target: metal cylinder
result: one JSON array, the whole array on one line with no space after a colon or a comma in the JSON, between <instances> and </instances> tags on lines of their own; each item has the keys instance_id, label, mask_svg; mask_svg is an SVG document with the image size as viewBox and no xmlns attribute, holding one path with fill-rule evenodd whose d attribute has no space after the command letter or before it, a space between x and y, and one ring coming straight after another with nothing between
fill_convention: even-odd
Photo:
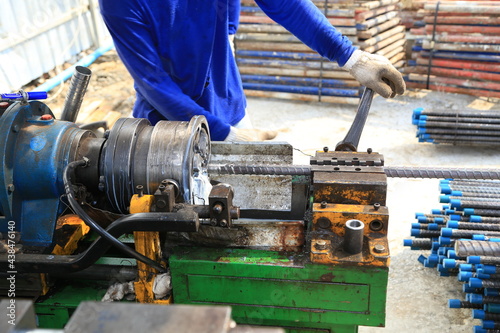
<instances>
[{"instance_id":1,"label":"metal cylinder","mask_svg":"<svg viewBox=\"0 0 500 333\"><path fill-rule=\"evenodd\" d=\"M198 116L187 122L180 122L160 121L154 127L145 119L122 118L115 123L104 146L101 158L101 167L102 187L106 193L109 201L117 212L126 213L130 199L135 192L137 185L143 186L144 194L154 194L163 180L170 179L179 184L180 195L181 201L192 204L207 203L210 186L208 178L207 168L210 155L210 140L207 122L204 116Z\"/></svg>"},{"instance_id":2,"label":"metal cylinder","mask_svg":"<svg viewBox=\"0 0 500 333\"><path fill-rule=\"evenodd\" d=\"M361 252L363 248L363 244L364 224L362 221L356 220L348 220L345 225L344 246L345 251L351 254L357 254Z\"/></svg>"},{"instance_id":3,"label":"metal cylinder","mask_svg":"<svg viewBox=\"0 0 500 333\"><path fill-rule=\"evenodd\" d=\"M91 76L91 70L85 67L81 66L76 66L75 71L72 77L68 93L66 97L65 102L61 116L61 120L73 122L76 122L83 98L87 89Z\"/></svg>"}]
</instances>

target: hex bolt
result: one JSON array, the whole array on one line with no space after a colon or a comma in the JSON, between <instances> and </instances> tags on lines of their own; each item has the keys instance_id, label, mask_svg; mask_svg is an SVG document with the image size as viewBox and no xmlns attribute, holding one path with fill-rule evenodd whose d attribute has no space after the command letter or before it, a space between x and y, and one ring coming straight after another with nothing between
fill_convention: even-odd
<instances>
[{"instance_id":1,"label":"hex bolt","mask_svg":"<svg viewBox=\"0 0 500 333\"><path fill-rule=\"evenodd\" d=\"M224 219L222 219L219 223L220 226L223 227L227 227L228 225L227 221Z\"/></svg>"},{"instance_id":2,"label":"hex bolt","mask_svg":"<svg viewBox=\"0 0 500 333\"><path fill-rule=\"evenodd\" d=\"M144 185L137 185L136 187L136 191L139 197L142 197L144 195L143 186Z\"/></svg>"},{"instance_id":3,"label":"hex bolt","mask_svg":"<svg viewBox=\"0 0 500 333\"><path fill-rule=\"evenodd\" d=\"M317 240L315 246L314 246L316 250L326 250L327 246L327 242L324 240Z\"/></svg>"},{"instance_id":4,"label":"hex bolt","mask_svg":"<svg viewBox=\"0 0 500 333\"><path fill-rule=\"evenodd\" d=\"M8 192L9 194L15 191L15 187L14 184L9 184L7 187Z\"/></svg>"},{"instance_id":5,"label":"hex bolt","mask_svg":"<svg viewBox=\"0 0 500 333\"><path fill-rule=\"evenodd\" d=\"M210 225L213 226L217 226L218 221L216 221L218 220L214 218L210 220Z\"/></svg>"},{"instance_id":6,"label":"hex bolt","mask_svg":"<svg viewBox=\"0 0 500 333\"><path fill-rule=\"evenodd\" d=\"M18 133L20 129L19 125L15 124L17 125L15 125L12 127L12 131L15 133Z\"/></svg>"},{"instance_id":7,"label":"hex bolt","mask_svg":"<svg viewBox=\"0 0 500 333\"><path fill-rule=\"evenodd\" d=\"M325 153L329 151L329 147L325 146L323 149L323 150Z\"/></svg>"},{"instance_id":8,"label":"hex bolt","mask_svg":"<svg viewBox=\"0 0 500 333\"><path fill-rule=\"evenodd\" d=\"M324 209L325 208L327 207L327 202L326 201L322 201L320 204L320 207Z\"/></svg>"},{"instance_id":9,"label":"hex bolt","mask_svg":"<svg viewBox=\"0 0 500 333\"><path fill-rule=\"evenodd\" d=\"M348 220L345 225L344 246L345 251L351 254L358 254L362 251L363 245L364 223L361 221L353 219L354 220Z\"/></svg>"},{"instance_id":10,"label":"hex bolt","mask_svg":"<svg viewBox=\"0 0 500 333\"><path fill-rule=\"evenodd\" d=\"M374 210L377 211L378 211L381 206L380 203L374 203L373 206Z\"/></svg>"},{"instance_id":11,"label":"hex bolt","mask_svg":"<svg viewBox=\"0 0 500 333\"><path fill-rule=\"evenodd\" d=\"M373 251L376 253L384 253L386 251L385 246L381 245L382 244L378 244L374 246Z\"/></svg>"},{"instance_id":12,"label":"hex bolt","mask_svg":"<svg viewBox=\"0 0 500 333\"><path fill-rule=\"evenodd\" d=\"M368 148L367 151L368 154L371 154L373 152L372 148Z\"/></svg>"}]
</instances>

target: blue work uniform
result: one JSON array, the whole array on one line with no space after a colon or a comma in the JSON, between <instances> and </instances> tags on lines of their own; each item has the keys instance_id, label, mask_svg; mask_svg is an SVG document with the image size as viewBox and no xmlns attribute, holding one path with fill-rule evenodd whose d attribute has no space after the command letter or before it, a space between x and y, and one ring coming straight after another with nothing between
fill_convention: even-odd
<instances>
[{"instance_id":1,"label":"blue work uniform","mask_svg":"<svg viewBox=\"0 0 500 333\"><path fill-rule=\"evenodd\" d=\"M152 124L164 119L186 121L197 115L203 115L207 118L212 140L224 140L227 136L231 125L238 123L245 115L246 102L239 73L228 40L230 10L234 0L99 0L102 15L114 41L117 52L133 78L137 96L133 112L134 117L149 119ZM343 66L355 49L350 41L336 30L310 0L255 0L267 15L280 24L321 55Z\"/></svg>"}]
</instances>

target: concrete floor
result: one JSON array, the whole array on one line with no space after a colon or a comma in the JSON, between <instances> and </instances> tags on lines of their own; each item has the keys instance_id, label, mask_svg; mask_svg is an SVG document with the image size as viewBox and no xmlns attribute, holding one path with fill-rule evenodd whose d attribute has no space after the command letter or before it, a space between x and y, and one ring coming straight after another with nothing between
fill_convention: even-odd
<instances>
[{"instance_id":1,"label":"concrete floor","mask_svg":"<svg viewBox=\"0 0 500 333\"><path fill-rule=\"evenodd\" d=\"M423 333L446 332L472 332L472 326L481 324L476 320L472 320L470 310L449 309L447 303L450 298L463 298L461 285L454 277L439 277L436 270L425 268L416 260L421 253L402 246L403 239L409 238L411 226L416 212L429 213L431 209L440 207L439 200L438 180L391 178L388 182L388 205L390 213L389 237L391 250L391 261L388 292L386 328L359 327L361 333L396 333L404 332ZM393 100L385 100L379 96L374 99L358 150L363 151L369 148L384 155L386 166L447 166L465 168L500 168L499 148L437 145L418 143L415 136L416 128L411 122L412 110L418 107L433 109L500 109L500 102L463 95L421 91L408 93ZM284 101L249 98L248 112L256 128L278 130L279 134L275 140L289 142L295 147L294 164L308 164L310 155L326 146L333 148L345 136L355 114L356 106Z\"/></svg>"}]
</instances>

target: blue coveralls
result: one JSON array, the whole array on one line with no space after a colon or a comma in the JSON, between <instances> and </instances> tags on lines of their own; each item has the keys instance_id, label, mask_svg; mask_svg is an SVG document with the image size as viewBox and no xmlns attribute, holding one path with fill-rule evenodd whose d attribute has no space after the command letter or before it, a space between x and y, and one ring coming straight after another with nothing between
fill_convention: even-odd
<instances>
[{"instance_id":1,"label":"blue coveralls","mask_svg":"<svg viewBox=\"0 0 500 333\"><path fill-rule=\"evenodd\" d=\"M186 121L195 115L205 115L209 124L212 140L224 140L227 136L231 125L238 123L245 115L246 101L237 67L229 45L228 9L236 0L100 0L101 13L114 41L117 52L133 78L137 96L133 112L134 117L149 119L152 124L164 119ZM261 9L276 22L282 25L319 54L343 66L355 49L350 41L332 26L310 0L255 0Z\"/></svg>"}]
</instances>

